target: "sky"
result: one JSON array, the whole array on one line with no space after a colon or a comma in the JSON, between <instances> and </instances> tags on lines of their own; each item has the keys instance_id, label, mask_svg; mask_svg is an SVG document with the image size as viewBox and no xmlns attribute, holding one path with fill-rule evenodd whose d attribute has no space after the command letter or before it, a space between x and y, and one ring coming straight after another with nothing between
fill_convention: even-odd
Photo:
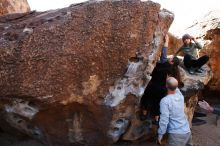
<instances>
[{"instance_id":1,"label":"sky","mask_svg":"<svg viewBox=\"0 0 220 146\"><path fill-rule=\"evenodd\" d=\"M220 9L219 4L219 0L169 0L153 0L151 1L157 2L161 4L161 8L165 8L171 11L175 14L175 18L173 23L171 26L169 31L174 34L178 36L180 36L184 34L184 30L196 22L196 20L201 19L204 15L213 10L218 10ZM69 6L70 4L84 2L82 1L87 1L85 0L28 0L30 6L32 10L42 11L46 11L47 10L61 8Z\"/></svg>"}]
</instances>

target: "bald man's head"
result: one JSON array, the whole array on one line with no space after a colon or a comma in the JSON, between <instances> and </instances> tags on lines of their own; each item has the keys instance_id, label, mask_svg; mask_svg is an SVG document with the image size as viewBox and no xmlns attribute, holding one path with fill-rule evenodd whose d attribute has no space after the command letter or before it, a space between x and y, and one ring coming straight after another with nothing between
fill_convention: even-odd
<instances>
[{"instance_id":1,"label":"bald man's head","mask_svg":"<svg viewBox=\"0 0 220 146\"><path fill-rule=\"evenodd\" d=\"M178 86L178 81L173 77L169 77L168 79L167 77L166 83L167 89L173 91L175 91Z\"/></svg>"}]
</instances>

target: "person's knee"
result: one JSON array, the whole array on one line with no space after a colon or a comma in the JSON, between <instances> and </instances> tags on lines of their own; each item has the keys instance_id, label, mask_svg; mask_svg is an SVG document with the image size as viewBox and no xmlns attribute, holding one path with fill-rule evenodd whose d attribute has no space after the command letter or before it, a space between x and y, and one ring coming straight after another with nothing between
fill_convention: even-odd
<instances>
[{"instance_id":1,"label":"person's knee","mask_svg":"<svg viewBox=\"0 0 220 146\"><path fill-rule=\"evenodd\" d=\"M208 55L204 55L203 57L205 61L208 61L209 60L209 56Z\"/></svg>"},{"instance_id":2,"label":"person's knee","mask_svg":"<svg viewBox=\"0 0 220 146\"><path fill-rule=\"evenodd\" d=\"M205 55L201 57L197 60L201 63L204 64L208 62L209 60L209 56L207 55Z\"/></svg>"}]
</instances>

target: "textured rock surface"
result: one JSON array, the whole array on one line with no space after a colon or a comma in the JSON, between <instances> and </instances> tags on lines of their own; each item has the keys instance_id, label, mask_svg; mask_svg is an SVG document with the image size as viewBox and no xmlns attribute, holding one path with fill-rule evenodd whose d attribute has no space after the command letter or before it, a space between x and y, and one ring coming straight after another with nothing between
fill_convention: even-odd
<instances>
[{"instance_id":1,"label":"textured rock surface","mask_svg":"<svg viewBox=\"0 0 220 146\"><path fill-rule=\"evenodd\" d=\"M27 0L0 0L0 16L3 15L11 13L22 13L30 11L30 8L28 3Z\"/></svg>"},{"instance_id":2,"label":"textured rock surface","mask_svg":"<svg viewBox=\"0 0 220 146\"><path fill-rule=\"evenodd\" d=\"M220 51L220 11L213 11L209 13L203 18L193 25L187 29L187 33L188 32L200 39L203 42L204 46L204 50L201 51L200 54L206 54L210 56L210 59L209 64L214 74L212 81L209 83L208 88L215 91L220 91L220 57L219 59Z\"/></svg>"},{"instance_id":3,"label":"textured rock surface","mask_svg":"<svg viewBox=\"0 0 220 146\"><path fill-rule=\"evenodd\" d=\"M176 36L170 33L167 35L169 35L169 39L168 50L168 54L170 55L175 54L178 49L179 48L183 45L182 40L183 39L179 38Z\"/></svg>"},{"instance_id":4,"label":"textured rock surface","mask_svg":"<svg viewBox=\"0 0 220 146\"><path fill-rule=\"evenodd\" d=\"M182 92L185 98L185 112L188 117L188 118L190 125L194 114L194 112L201 94L201 92L204 88L204 86L206 86L212 78L213 76L213 74L210 68L207 64L202 67L203 71L202 73L197 73L194 75L189 74L186 70L182 62L181 65L179 67L179 71L180 79L182 83L182 87L180 89ZM182 60L184 58L180 57L182 58L178 57Z\"/></svg>"},{"instance_id":5,"label":"textured rock surface","mask_svg":"<svg viewBox=\"0 0 220 146\"><path fill-rule=\"evenodd\" d=\"M219 61L220 61L219 57L220 53L220 28L215 28L217 29L210 30L208 31L207 36L208 37L210 37L211 41L212 42L206 45L206 50L205 50L208 55L209 52L210 56L210 60L209 63L212 70L214 74L213 78L208 87L211 89L211 90L220 92L220 65ZM219 21L220 23L220 18Z\"/></svg>"},{"instance_id":6,"label":"textured rock surface","mask_svg":"<svg viewBox=\"0 0 220 146\"><path fill-rule=\"evenodd\" d=\"M169 27L173 20L173 15L169 12L165 10L160 10L160 5L149 1L143 2L138 1L112 1L90 2L74 5L63 9L38 13L39 12L32 12L21 14L6 15L0 18L0 73L1 77L0 84L1 89L0 92L1 125L4 130L16 132L15 130L29 135L42 141L47 144L55 146L71 145L104 145L117 141L121 135L126 133L130 125L134 124L134 116L144 89L150 80L150 74L156 62L158 54L163 42L163 34L167 33ZM134 140L129 138L125 140Z\"/></svg>"}]
</instances>

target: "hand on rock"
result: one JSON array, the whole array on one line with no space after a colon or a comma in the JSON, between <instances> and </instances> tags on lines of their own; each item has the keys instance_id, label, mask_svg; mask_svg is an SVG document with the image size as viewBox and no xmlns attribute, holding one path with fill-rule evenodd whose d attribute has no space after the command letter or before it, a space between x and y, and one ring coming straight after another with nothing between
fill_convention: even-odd
<instances>
[{"instance_id":1,"label":"hand on rock","mask_svg":"<svg viewBox=\"0 0 220 146\"><path fill-rule=\"evenodd\" d=\"M164 39L165 39L164 47L168 47L169 42L169 38L168 34L166 34Z\"/></svg>"},{"instance_id":2,"label":"hand on rock","mask_svg":"<svg viewBox=\"0 0 220 146\"><path fill-rule=\"evenodd\" d=\"M165 36L165 42L169 42L169 35L167 33Z\"/></svg>"},{"instance_id":3,"label":"hand on rock","mask_svg":"<svg viewBox=\"0 0 220 146\"><path fill-rule=\"evenodd\" d=\"M199 101L199 103L198 103L200 107L201 108L210 112L214 111L213 110L213 109L204 99L203 101Z\"/></svg>"}]
</instances>

